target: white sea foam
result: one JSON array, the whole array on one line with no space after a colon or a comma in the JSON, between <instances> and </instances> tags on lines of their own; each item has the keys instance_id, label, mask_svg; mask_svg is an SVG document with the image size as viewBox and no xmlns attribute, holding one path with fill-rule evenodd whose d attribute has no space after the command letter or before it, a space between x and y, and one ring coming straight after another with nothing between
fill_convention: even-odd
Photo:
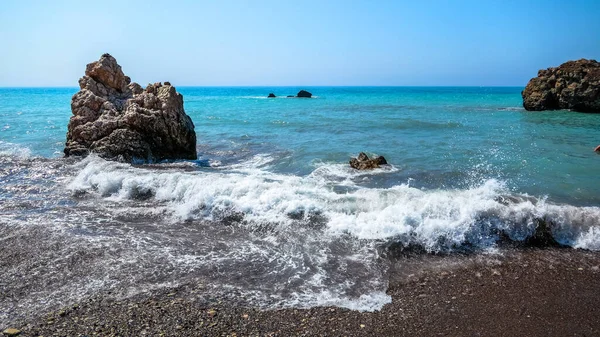
<instances>
[{"instance_id":1,"label":"white sea foam","mask_svg":"<svg viewBox=\"0 0 600 337\"><path fill-rule=\"evenodd\" d=\"M368 171L362 170L357 170L352 168L346 164L332 163L320 162L315 164L316 168L310 173L309 177L317 181L324 183L329 183L334 182L338 184L347 186L350 185L355 185L354 180L357 179L369 177L376 175L380 175L394 173L400 171L395 165L385 165L377 169Z\"/></svg>"},{"instance_id":2,"label":"white sea foam","mask_svg":"<svg viewBox=\"0 0 600 337\"><path fill-rule=\"evenodd\" d=\"M169 211L175 220L199 218L214 220L217 214L234 212L243 214L245 222L249 227L273 224L281 228L292 225L298 214L306 218L318 214L326 218L326 231L331 235L350 234L360 239L385 239L396 238L416 241L431 251L466 243L482 246L489 245L490 228L504 231L514 239L522 239L533 231L536 218L545 218L557 224L556 233L560 242L573 245L581 233L600 223L600 208L550 204L544 200L523 196L508 203L499 202L499 198L511 194L503 182L492 179L470 189L458 190L422 190L402 184L386 189L358 187L346 193L336 193L327 182L327 174L321 174L322 167L306 177L276 174L242 165L237 172L157 172L105 161L96 157L91 157L80 164L82 169L70 186L71 190L93 189L103 196L119 200L130 199L141 193L152 193L155 199L167 203ZM259 157L260 167L267 161L264 157ZM333 172L342 169L334 167Z\"/></svg>"},{"instance_id":3,"label":"white sea foam","mask_svg":"<svg viewBox=\"0 0 600 337\"><path fill-rule=\"evenodd\" d=\"M27 147L12 143L8 142L0 141L0 157L11 157L21 159L27 159L32 157L32 150Z\"/></svg>"},{"instance_id":4,"label":"white sea foam","mask_svg":"<svg viewBox=\"0 0 600 337\"><path fill-rule=\"evenodd\" d=\"M596 251L600 251L600 226L590 227L586 232L582 232L575 242L574 247L577 248L592 250Z\"/></svg>"},{"instance_id":5,"label":"white sea foam","mask_svg":"<svg viewBox=\"0 0 600 337\"><path fill-rule=\"evenodd\" d=\"M268 154L257 154L245 161L231 165L224 168L242 170L247 169L266 168L276 159Z\"/></svg>"},{"instance_id":6,"label":"white sea foam","mask_svg":"<svg viewBox=\"0 0 600 337\"><path fill-rule=\"evenodd\" d=\"M387 286L384 266L377 262L377 247L382 242L396 242L419 245L430 251L452 249L466 244L486 249L493 248L501 230L515 240L523 240L534 231L537 219L552 220L554 237L560 242L578 248L600 250L600 207L582 207L552 204L543 199L511 193L503 182L491 179L469 189L423 190L402 184L387 188L366 188L355 182L368 173L357 173L338 165L317 167L309 176L276 174L265 170L273 159L266 155L258 155L243 163L223 169L195 171L177 171L173 168L134 167L130 165L106 161L92 155L76 165L77 174L68 186L69 190L90 192L109 201L107 212L117 217L138 216L171 220L160 224L178 226L182 220L197 219L209 220L200 232L174 232L165 237L155 233L154 239L139 237L137 230L123 235L128 247L135 247L138 252L157 261L166 261L183 274L190 271L219 270L227 271L211 283L217 284L227 294L230 287L253 303L267 307L305 307L333 305L361 311L379 310L392 299L384 292ZM236 235L237 227L211 226L212 221L219 221L233 213L237 226L242 226L244 232ZM152 208L136 204L141 195L142 200L151 197ZM253 283L239 282L236 275L252 275ZM112 238L109 234L95 237L100 243ZM208 231L231 231L232 235L224 235ZM369 174L387 174L384 169ZM127 269L134 262L122 262ZM177 247L194 247L190 250L181 250ZM192 240L191 246L184 244L184 240ZM347 187L340 193L339 184ZM318 223L315 228L310 225L314 220ZM191 239L187 235L201 235Z\"/></svg>"},{"instance_id":7,"label":"white sea foam","mask_svg":"<svg viewBox=\"0 0 600 337\"><path fill-rule=\"evenodd\" d=\"M317 306L335 306L357 311L370 312L379 311L383 306L392 302L391 296L382 291L375 291L365 294L360 295L358 298L353 298L341 296L335 291L325 289L320 292L308 296L305 294L294 294L293 298L286 301L286 306L306 308Z\"/></svg>"}]
</instances>

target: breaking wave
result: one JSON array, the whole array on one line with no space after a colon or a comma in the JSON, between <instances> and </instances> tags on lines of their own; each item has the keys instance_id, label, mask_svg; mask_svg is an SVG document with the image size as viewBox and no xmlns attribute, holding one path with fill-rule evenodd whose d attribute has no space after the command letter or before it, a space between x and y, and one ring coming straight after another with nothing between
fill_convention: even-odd
<instances>
[{"instance_id":1,"label":"breaking wave","mask_svg":"<svg viewBox=\"0 0 600 337\"><path fill-rule=\"evenodd\" d=\"M270 172L275 158L265 154L258 154L241 162L215 168L195 162L179 162L138 166L106 161L94 155L80 161L26 159L5 172L9 178L0 190L5 196L0 215L0 230L23 238L29 245L19 245L26 255L34 251L39 264L25 264L7 272L6 278L14 287L24 281L38 291L23 295L19 302L0 305L5 314L1 319L109 291L124 296L187 284L205 284L213 294L265 308L335 306L364 311L377 311L392 300L387 293L390 254L399 251L442 253L469 250L495 250L502 241L524 242L534 235L541 221L550 228L553 239L560 244L583 249L600 250L600 208L550 203L544 198L514 193L501 180L490 179L464 189L425 189L413 187L408 181L386 188L364 186L367 178L393 176L398 169L392 166L369 172L350 170L346 165L318 163L310 174L303 176ZM42 283L47 279L57 279L51 287ZM78 271L73 275L61 271L66 269ZM55 268L39 267L52 264Z\"/></svg>"},{"instance_id":2,"label":"breaking wave","mask_svg":"<svg viewBox=\"0 0 600 337\"><path fill-rule=\"evenodd\" d=\"M521 241L534 233L538 218L552 224L552 233L559 243L580 248L597 249L593 237L597 237L600 220L600 208L552 204L544 199L512 193L502 181L491 179L467 189L441 190L421 190L404 183L388 188L366 188L353 183L352 176L357 174L349 171L342 181L346 187L341 193L337 188L344 173L340 168L327 169L320 167L306 177L271 173L264 170L245 167L224 172L199 171L195 172L158 172L105 161L96 157L90 157L79 164L82 169L69 186L72 191L90 191L113 200L131 200L142 196L161 202L173 221L199 219L217 221L234 214L237 223L251 230L268 227L278 231L294 228L300 220L313 225L321 223L324 233L331 236L350 235L358 239L399 241L407 245L418 244L432 253L466 245L485 248L495 244L501 233L509 236L511 240ZM265 165L265 157L251 159L259 165Z\"/></svg>"}]
</instances>

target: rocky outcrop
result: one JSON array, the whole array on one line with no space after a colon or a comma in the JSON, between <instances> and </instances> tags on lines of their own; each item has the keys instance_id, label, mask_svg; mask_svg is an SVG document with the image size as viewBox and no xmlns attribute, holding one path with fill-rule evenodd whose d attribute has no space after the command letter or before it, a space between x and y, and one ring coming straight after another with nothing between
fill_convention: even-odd
<instances>
[{"instance_id":1,"label":"rocky outcrop","mask_svg":"<svg viewBox=\"0 0 600 337\"><path fill-rule=\"evenodd\" d=\"M269 93L268 98L276 98L276 95L273 93Z\"/></svg>"},{"instance_id":2,"label":"rocky outcrop","mask_svg":"<svg viewBox=\"0 0 600 337\"><path fill-rule=\"evenodd\" d=\"M169 82L150 84L144 89L124 74L114 57L105 53L100 60L87 65L85 75L79 81L80 91L73 96L71 103L72 116L69 122L66 145L64 151L66 156L82 156L93 152L104 158L123 161L139 160L148 161L157 161L167 159L196 159L196 136L193 122L183 109L183 98Z\"/></svg>"},{"instance_id":3,"label":"rocky outcrop","mask_svg":"<svg viewBox=\"0 0 600 337\"><path fill-rule=\"evenodd\" d=\"M378 168L382 165L388 164L387 163L386 159L382 156L370 159L365 153L361 152L357 158L352 158L349 163L351 167L360 170L365 170Z\"/></svg>"},{"instance_id":4,"label":"rocky outcrop","mask_svg":"<svg viewBox=\"0 0 600 337\"><path fill-rule=\"evenodd\" d=\"M296 96L296 97L301 98L311 98L312 96L313 95L309 92L304 90L300 90Z\"/></svg>"},{"instance_id":5,"label":"rocky outcrop","mask_svg":"<svg viewBox=\"0 0 600 337\"><path fill-rule=\"evenodd\" d=\"M600 63L594 60L581 59L576 61L569 61L555 68L549 68L545 70L540 70L537 77L530 80L522 94L524 109L533 111L567 109L584 112L600 112Z\"/></svg>"}]
</instances>

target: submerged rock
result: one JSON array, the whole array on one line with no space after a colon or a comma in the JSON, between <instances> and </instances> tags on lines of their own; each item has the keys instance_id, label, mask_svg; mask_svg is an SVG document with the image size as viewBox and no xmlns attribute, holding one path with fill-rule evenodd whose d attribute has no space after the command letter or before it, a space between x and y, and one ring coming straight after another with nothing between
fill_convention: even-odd
<instances>
[{"instance_id":1,"label":"submerged rock","mask_svg":"<svg viewBox=\"0 0 600 337\"><path fill-rule=\"evenodd\" d=\"M535 230L530 236L525 239L524 243L529 246L538 247L561 247L562 245L556 241L552 232L552 228L557 226L555 224L545 219L537 218L535 221Z\"/></svg>"},{"instance_id":2,"label":"submerged rock","mask_svg":"<svg viewBox=\"0 0 600 337\"><path fill-rule=\"evenodd\" d=\"M276 95L273 93L269 93L268 98L276 98Z\"/></svg>"},{"instance_id":3,"label":"submerged rock","mask_svg":"<svg viewBox=\"0 0 600 337\"><path fill-rule=\"evenodd\" d=\"M289 98L293 98L296 96L292 95L288 95L287 97Z\"/></svg>"},{"instance_id":4,"label":"submerged rock","mask_svg":"<svg viewBox=\"0 0 600 337\"><path fill-rule=\"evenodd\" d=\"M351 167L360 170L364 170L378 168L382 165L386 165L387 163L386 159L382 156L370 159L365 153L361 152L357 158L352 158L349 163Z\"/></svg>"},{"instance_id":5,"label":"submerged rock","mask_svg":"<svg viewBox=\"0 0 600 337\"><path fill-rule=\"evenodd\" d=\"M584 112L600 112L600 63L594 60L581 59L576 61L569 61L557 67L539 71L537 77L531 79L522 93L523 105L526 110L535 111L547 110L568 109Z\"/></svg>"},{"instance_id":6,"label":"submerged rock","mask_svg":"<svg viewBox=\"0 0 600 337\"><path fill-rule=\"evenodd\" d=\"M304 90L300 90L297 95L296 97L301 98L311 98L312 96L313 95L309 92Z\"/></svg>"},{"instance_id":7,"label":"submerged rock","mask_svg":"<svg viewBox=\"0 0 600 337\"><path fill-rule=\"evenodd\" d=\"M79 80L81 90L73 96L71 104L72 116L69 122L66 145L64 151L66 156L84 156L93 152L107 159L126 161L136 160L153 161L168 159L196 159L196 136L192 120L184 111L183 98L169 82L150 84L144 89L124 74L114 57L105 53L100 60L87 65L84 77Z\"/></svg>"}]
</instances>

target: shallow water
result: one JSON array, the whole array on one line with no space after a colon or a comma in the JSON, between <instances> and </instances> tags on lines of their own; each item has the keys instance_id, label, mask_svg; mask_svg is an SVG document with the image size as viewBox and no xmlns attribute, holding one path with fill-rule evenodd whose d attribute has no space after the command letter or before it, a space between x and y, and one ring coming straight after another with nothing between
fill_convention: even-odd
<instances>
[{"instance_id":1,"label":"shallow water","mask_svg":"<svg viewBox=\"0 0 600 337\"><path fill-rule=\"evenodd\" d=\"M113 292L122 296L159 287L169 287L188 282L205 282L215 292L229 293L263 307L335 305L361 310L375 310L391 300L386 294L388 262L380 253L388 244L417 245L430 252L495 249L502 233L519 242L534 231L536 218L552 222L553 235L561 244L593 250L600 249L600 181L597 168L600 157L592 149L599 144L600 114L583 114L565 111L527 112L521 108L520 88L308 88L316 99L265 98L270 91L282 96L297 92L300 88L183 88L177 88L184 96L186 110L197 127L199 160L138 165L107 162L93 155L83 160L61 158L70 110L70 97L77 89L0 89L0 242L4 247L20 243L4 266L2 284L13 296L0 304L0 321L102 292ZM391 165L371 172L355 172L346 162L361 151L385 156ZM19 286L35 291L18 292Z\"/></svg>"}]
</instances>

